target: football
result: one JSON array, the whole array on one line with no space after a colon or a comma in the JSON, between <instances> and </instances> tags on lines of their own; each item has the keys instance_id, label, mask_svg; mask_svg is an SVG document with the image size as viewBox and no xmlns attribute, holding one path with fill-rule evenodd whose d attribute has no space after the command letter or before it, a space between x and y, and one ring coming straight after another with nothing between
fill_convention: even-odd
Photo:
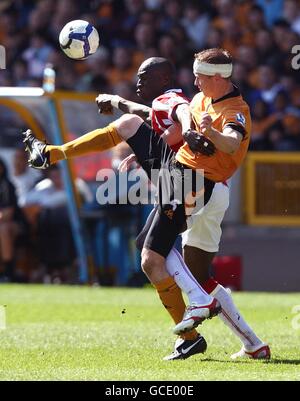
<instances>
[{"instance_id":1,"label":"football","mask_svg":"<svg viewBox=\"0 0 300 401\"><path fill-rule=\"evenodd\" d=\"M59 40L60 46L64 53L69 57L73 59L80 60L84 59L96 52L99 45L99 36L98 32L95 27L88 22L83 20L75 20L66 24L61 31L59 36Z\"/></svg>"}]
</instances>

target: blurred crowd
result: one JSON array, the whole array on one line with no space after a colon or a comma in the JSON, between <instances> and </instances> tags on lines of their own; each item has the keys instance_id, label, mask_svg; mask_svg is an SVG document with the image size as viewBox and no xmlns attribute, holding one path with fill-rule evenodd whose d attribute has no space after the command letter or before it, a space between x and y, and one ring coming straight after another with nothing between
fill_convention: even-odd
<instances>
[{"instance_id":1,"label":"blurred crowd","mask_svg":"<svg viewBox=\"0 0 300 401\"><path fill-rule=\"evenodd\" d=\"M44 174L28 167L27 156L23 148L18 148L14 151L12 168L0 158L0 283L13 281L20 282L49 282L56 281L70 282L74 281L76 276L76 254L71 229L67 206L67 197L64 187L61 173L58 166L51 166ZM92 202L93 196L87 184L82 180L77 178L75 183L83 203Z\"/></svg>"},{"instance_id":2,"label":"blurred crowd","mask_svg":"<svg viewBox=\"0 0 300 401\"><path fill-rule=\"evenodd\" d=\"M293 47L300 46L300 0L69 0L0 0L0 44L6 48L6 70L0 70L0 86L42 86L45 66L50 62L56 70L56 89L113 93L134 101L140 101L135 94L136 73L141 61L152 56L161 56L172 60L177 69L177 85L191 98L196 92L192 69L194 53L209 47L222 47L230 51L235 60L233 79L250 105L253 119L252 140L250 146L251 150L292 151L300 150L300 69L292 69ZM59 168L53 167L43 176L27 166L26 156L23 149L15 149L11 171L7 171L5 163L0 159L0 281L54 281L73 282L76 275L76 255L67 208L67 200ZM143 209L134 207L108 209L103 215L110 215L110 224L105 217L100 221L93 219L86 225L96 242L91 247L99 251L94 256L96 266L123 266L115 282L124 283L129 278L125 275L136 262L133 241L136 229L143 219ZM93 24L99 31L101 45L95 55L84 61L75 61L67 58L58 45L59 32L66 23L75 19L83 19ZM81 180L77 180L76 184L83 200L97 210L90 188ZM8 122L10 117L7 111L0 116L4 122L1 126L2 137L14 125ZM128 149L116 148L113 160L118 159L120 150L124 158ZM102 241L106 237L110 247ZM111 249L110 253L100 250Z\"/></svg>"},{"instance_id":3,"label":"blurred crowd","mask_svg":"<svg viewBox=\"0 0 300 401\"><path fill-rule=\"evenodd\" d=\"M223 47L231 52L235 60L233 78L251 107L253 117L252 150L267 150L290 151L300 149L300 89L299 70L292 69L292 48L300 43L300 0L115 0L2 0L0 4L0 43L5 46L7 54L7 70L0 73L0 86L41 86L45 64L51 61L57 73L56 89L113 93L137 101L134 88L137 67L146 58L158 55L172 60L177 68L177 83L191 98L196 90L193 84L192 64L194 53L209 47ZM62 26L74 19L83 19L93 23L100 33L101 46L96 54L85 61L74 61L67 58L59 48L57 39Z\"/></svg>"},{"instance_id":4,"label":"blurred crowd","mask_svg":"<svg viewBox=\"0 0 300 401\"><path fill-rule=\"evenodd\" d=\"M0 75L0 86L41 86L45 64L51 61L57 72L57 89L115 93L136 101L134 88L136 71L140 63L146 58L158 55L172 60L177 68L177 84L191 97L195 92L192 70L193 53L208 47L223 47L231 52L235 60L233 79L239 87L251 107L254 122L251 149L256 150L276 150L287 151L300 149L300 93L299 70L292 69L292 47L300 44L300 4L299 0L166 0L3 0L0 4L0 43L7 48L7 70ZM68 59L59 48L57 39L62 26L74 19L84 19L95 25L100 33L101 45L96 55L83 62Z\"/></svg>"},{"instance_id":5,"label":"blurred crowd","mask_svg":"<svg viewBox=\"0 0 300 401\"><path fill-rule=\"evenodd\" d=\"M78 260L68 208L68 202L61 171L59 165L53 165L45 171L34 170L28 166L27 155L22 146L13 150L12 156L7 162L0 156L0 283L7 282L78 283ZM84 228L86 246L90 255L90 280L106 285L135 285L145 281L144 276L139 272L140 262L134 241L152 206L131 205L128 200L128 189L134 184L126 174L118 172L118 164L132 152L126 143L121 143L111 153L112 162L110 173L117 184L105 197L107 203L102 205L97 202L97 191L100 191L101 181L97 182L96 188L80 178L74 179L81 205L80 214ZM145 186L149 185L146 175L142 177Z\"/></svg>"}]
</instances>

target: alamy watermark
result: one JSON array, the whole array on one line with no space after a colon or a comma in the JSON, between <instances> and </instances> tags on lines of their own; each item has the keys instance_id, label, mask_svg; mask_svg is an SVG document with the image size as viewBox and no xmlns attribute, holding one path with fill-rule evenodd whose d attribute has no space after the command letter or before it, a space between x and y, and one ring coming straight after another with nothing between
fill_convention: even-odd
<instances>
[{"instance_id":1,"label":"alamy watermark","mask_svg":"<svg viewBox=\"0 0 300 401\"><path fill-rule=\"evenodd\" d=\"M0 330L5 330L6 328L6 306L0 305Z\"/></svg>"},{"instance_id":2,"label":"alamy watermark","mask_svg":"<svg viewBox=\"0 0 300 401\"><path fill-rule=\"evenodd\" d=\"M300 68L300 45L294 45L292 49L292 54L296 54L292 59L292 68L296 70L299 70Z\"/></svg>"},{"instance_id":3,"label":"alamy watermark","mask_svg":"<svg viewBox=\"0 0 300 401\"><path fill-rule=\"evenodd\" d=\"M292 320L292 328L295 330L300 330L300 305L295 305L292 309L291 313L296 315Z\"/></svg>"},{"instance_id":4,"label":"alamy watermark","mask_svg":"<svg viewBox=\"0 0 300 401\"><path fill-rule=\"evenodd\" d=\"M0 45L0 70L2 69L6 69L6 51L4 46Z\"/></svg>"},{"instance_id":5,"label":"alamy watermark","mask_svg":"<svg viewBox=\"0 0 300 401\"><path fill-rule=\"evenodd\" d=\"M157 191L150 191L148 179L145 176L145 172L141 169L134 169L121 174L112 169L102 169L97 174L96 181L101 183L97 190L96 195L97 202L101 205L126 205L124 204L137 205L154 204L157 199L160 205L168 205L175 211L177 205L184 204L187 214L194 214L202 208L204 203L204 177L203 170L162 168L160 169L151 169L150 176L150 181L159 187ZM154 194L157 192L157 198Z\"/></svg>"}]
</instances>

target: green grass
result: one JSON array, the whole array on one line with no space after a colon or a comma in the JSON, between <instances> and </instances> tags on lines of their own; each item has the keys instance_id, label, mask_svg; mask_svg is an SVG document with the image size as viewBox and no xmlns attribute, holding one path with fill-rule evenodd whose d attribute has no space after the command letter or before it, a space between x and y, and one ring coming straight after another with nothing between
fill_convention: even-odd
<instances>
[{"instance_id":1,"label":"green grass","mask_svg":"<svg viewBox=\"0 0 300 401\"><path fill-rule=\"evenodd\" d=\"M300 294L235 293L234 297L241 310L260 336L272 346L273 359L268 363L261 361L246 361L232 362L229 358L230 354L239 350L241 344L217 318L204 323L201 329L208 342L209 347L206 354L193 357L184 361L164 362L161 358L171 352L175 337L171 334L172 323L152 289L115 289L80 287L25 285L0 285L0 305L6 305L7 329L0 331L0 380L191 380L300 380L300 356L299 351L300 329L292 329L292 320L296 318L292 311L293 306L300 304Z\"/></svg>"}]
</instances>

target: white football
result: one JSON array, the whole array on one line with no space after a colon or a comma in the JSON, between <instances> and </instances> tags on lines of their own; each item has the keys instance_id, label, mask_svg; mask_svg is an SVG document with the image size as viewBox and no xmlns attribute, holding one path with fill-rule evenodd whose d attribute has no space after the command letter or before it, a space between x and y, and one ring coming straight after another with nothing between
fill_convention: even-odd
<instances>
[{"instance_id":1,"label":"white football","mask_svg":"<svg viewBox=\"0 0 300 401\"><path fill-rule=\"evenodd\" d=\"M63 28L60 33L59 38L60 47L68 57L79 60L84 59L96 52L99 46L99 35L95 27L88 22L83 20L75 20L66 24Z\"/></svg>"}]
</instances>

